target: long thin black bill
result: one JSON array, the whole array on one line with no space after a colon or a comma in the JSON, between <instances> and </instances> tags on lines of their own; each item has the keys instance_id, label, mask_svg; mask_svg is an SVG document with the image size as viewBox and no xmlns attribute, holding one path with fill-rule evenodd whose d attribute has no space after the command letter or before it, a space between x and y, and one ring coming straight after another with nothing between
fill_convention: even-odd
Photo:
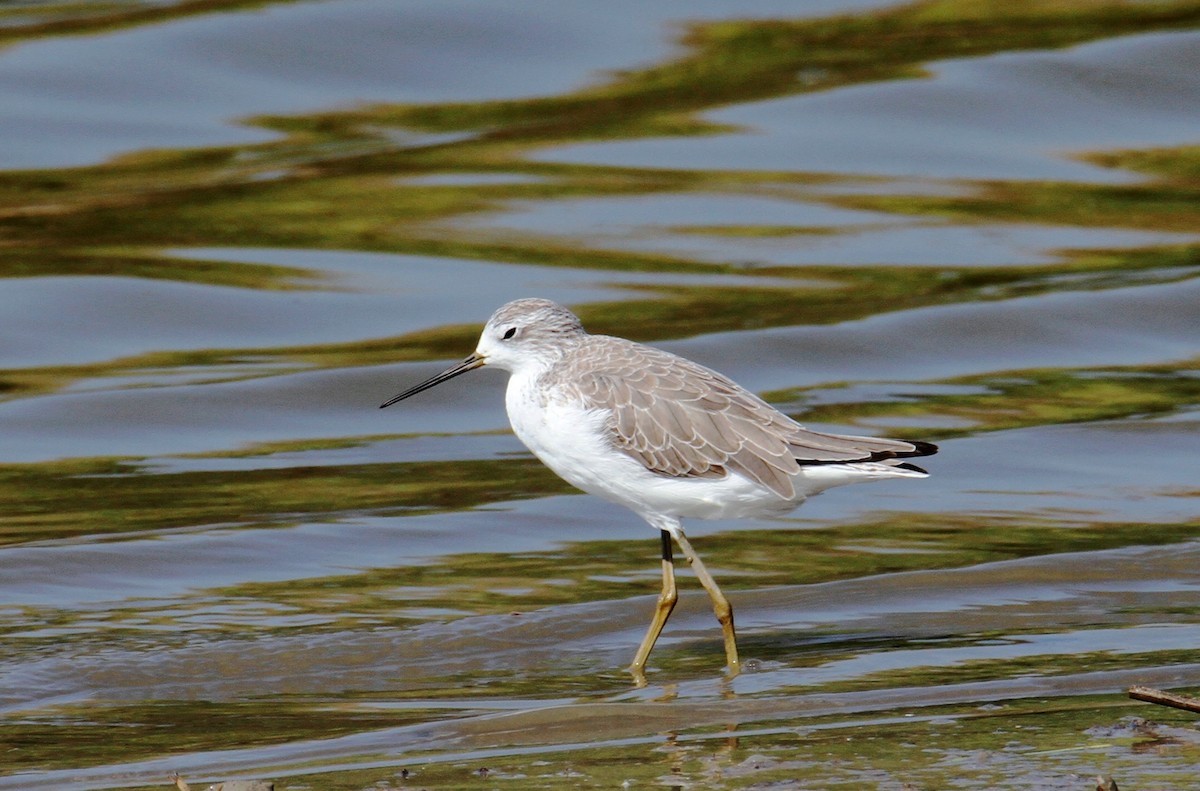
<instances>
[{"instance_id":1,"label":"long thin black bill","mask_svg":"<svg viewBox=\"0 0 1200 791\"><path fill-rule=\"evenodd\" d=\"M482 357L473 354L458 364L411 388L400 393L379 406L382 409L462 374L484 365L485 361Z\"/></svg>"}]
</instances>

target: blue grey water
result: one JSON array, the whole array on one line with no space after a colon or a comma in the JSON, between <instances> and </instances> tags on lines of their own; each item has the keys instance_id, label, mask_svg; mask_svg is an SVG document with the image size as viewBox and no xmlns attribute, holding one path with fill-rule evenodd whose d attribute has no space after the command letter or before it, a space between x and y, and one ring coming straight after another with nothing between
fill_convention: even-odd
<instances>
[{"instance_id":1,"label":"blue grey water","mask_svg":"<svg viewBox=\"0 0 1200 791\"><path fill-rule=\"evenodd\" d=\"M670 254L702 265L685 274L576 268L377 251L215 246L164 250L176 260L293 267L295 290L271 290L123 276L23 273L0 284L0 372L80 367L70 386L0 398L0 464L22 464L114 457L132 460L128 474L297 469L420 462L526 459L505 426L502 375L484 371L382 413L379 402L446 365L444 361L327 365L298 361L281 350L364 343L455 325L480 324L504 300L536 294L573 305L655 298L655 287L820 285L753 274L758 267L1013 267L1055 264L1071 253L1196 244L1198 232L1081 224L959 220L834 205L822 195L961 195L975 183L1141 184L1149 177L1083 160L1083 153L1197 144L1200 133L1200 31L1120 35L1062 50L1029 50L931 63L923 76L724 106L703 116L728 128L716 135L593 142L540 149L533 162L620 167L787 172L813 179L776 195L690 192L524 198L432 225L444 237L517 234L602 251ZM506 674L553 677L556 662L603 684L537 699L499 695L462 704L464 718L490 708L522 711L589 698L645 704L664 689L610 691L637 643L657 580L654 538L630 513L579 494L555 493L458 509L287 513L271 524L190 524L139 533L14 542L0 548L0 710L18 721L68 703L230 700L375 691L381 700L411 701L422 687ZM708 702L730 693L782 701L795 689L906 669L1090 653L1187 652L1200 641L1200 543L1156 544L1155 527L1196 524L1200 414L1193 403L1176 412L958 434L944 441L928 482L869 485L815 499L786 521L689 525L702 555L706 538L771 529L803 530L918 515L1070 526L1145 524L1146 543L987 563L736 591L739 626L750 639L836 632L937 637L995 632L995 640L846 654L816 667L774 661L727 684L693 673L671 690L679 701ZM798 15L791 1L523 5L494 2L316 0L213 13L112 31L41 38L0 49L0 166L9 172L91 165L148 150L250 144L280 138L246 119L399 102L443 103L562 94L677 55L686 21ZM831 324L808 321L650 340L722 371L759 393L805 387L812 404L870 401L975 387L946 380L1034 369L1194 366L1200 351L1200 277L1186 267L1175 273L973 301L890 310ZM370 613L316 614L225 590L229 586L307 581L454 561L471 553L544 553L581 541L646 543L645 562L621 572L643 598L539 607L524 620L424 604L431 590L395 590L396 613L411 615L412 627L377 627ZM112 766L50 767L0 778L0 788L106 788L156 784L172 769L212 777L298 763L399 765L421 735L364 733L336 740L157 756ZM667 650L712 638L711 616L691 590L663 639ZM219 364L102 372L106 364L155 352L231 350ZM534 185L529 175L461 172L423 176L425 185ZM804 16L863 11L888 3L833 0L803 4ZM938 422L893 416L868 427L885 434ZM754 236L727 231L760 224L792 232ZM300 450L264 446L312 440Z\"/></svg>"}]
</instances>

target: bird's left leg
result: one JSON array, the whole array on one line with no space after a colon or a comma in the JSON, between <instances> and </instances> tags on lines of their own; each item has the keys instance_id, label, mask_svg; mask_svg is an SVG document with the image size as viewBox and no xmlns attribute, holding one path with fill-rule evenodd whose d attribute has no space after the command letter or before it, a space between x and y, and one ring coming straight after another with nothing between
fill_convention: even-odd
<instances>
[{"instance_id":1,"label":"bird's left leg","mask_svg":"<svg viewBox=\"0 0 1200 791\"><path fill-rule=\"evenodd\" d=\"M737 649L732 607L684 535L681 524L676 523L674 529L670 531L691 565L697 577L710 596L717 619L722 628L728 667L731 675L740 673L740 663Z\"/></svg>"}]
</instances>

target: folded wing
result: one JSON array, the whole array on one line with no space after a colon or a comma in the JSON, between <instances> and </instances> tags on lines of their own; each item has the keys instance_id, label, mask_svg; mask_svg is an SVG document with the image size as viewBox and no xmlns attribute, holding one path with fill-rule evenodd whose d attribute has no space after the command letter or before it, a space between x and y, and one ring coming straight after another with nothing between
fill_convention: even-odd
<instances>
[{"instance_id":1,"label":"folded wing","mask_svg":"<svg viewBox=\"0 0 1200 791\"><path fill-rule=\"evenodd\" d=\"M803 465L863 462L880 462L933 454L937 448L927 443L821 433L808 430L719 373L662 350L623 341L620 355L603 353L612 346L592 346L572 358L571 382L581 400L591 408L611 410L608 421L612 443L659 474L675 477L721 477L734 471L770 489L783 498L791 500L796 492L792 479Z\"/></svg>"}]
</instances>

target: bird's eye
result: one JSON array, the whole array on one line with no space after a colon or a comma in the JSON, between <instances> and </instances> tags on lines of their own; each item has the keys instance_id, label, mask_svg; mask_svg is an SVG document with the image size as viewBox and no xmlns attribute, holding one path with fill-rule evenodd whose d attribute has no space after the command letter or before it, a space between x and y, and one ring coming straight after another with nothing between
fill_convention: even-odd
<instances>
[{"instance_id":1,"label":"bird's eye","mask_svg":"<svg viewBox=\"0 0 1200 791\"><path fill-rule=\"evenodd\" d=\"M513 338L517 331L517 328L514 326L506 330L502 337L505 341L506 340Z\"/></svg>"}]
</instances>

